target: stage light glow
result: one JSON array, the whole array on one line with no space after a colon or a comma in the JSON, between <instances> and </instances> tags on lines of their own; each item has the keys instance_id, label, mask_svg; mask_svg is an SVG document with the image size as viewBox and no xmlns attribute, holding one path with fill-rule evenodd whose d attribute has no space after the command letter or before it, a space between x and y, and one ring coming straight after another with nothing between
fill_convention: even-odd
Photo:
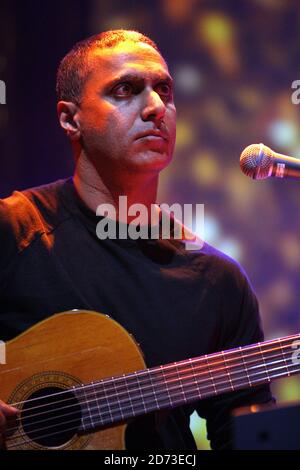
<instances>
[{"instance_id":1,"label":"stage light glow","mask_svg":"<svg viewBox=\"0 0 300 470\"><path fill-rule=\"evenodd\" d=\"M241 261L242 257L242 249L241 245L236 239L230 238L225 238L218 244L217 248L221 250L224 253L238 261Z\"/></svg>"},{"instance_id":2,"label":"stage light glow","mask_svg":"<svg viewBox=\"0 0 300 470\"><path fill-rule=\"evenodd\" d=\"M192 162L191 169L191 177L200 185L211 186L219 182L220 174L220 168L217 162L216 156L210 151L204 151L196 154Z\"/></svg>"},{"instance_id":3,"label":"stage light glow","mask_svg":"<svg viewBox=\"0 0 300 470\"><path fill-rule=\"evenodd\" d=\"M202 84L202 80L201 73L193 66L189 64L182 64L177 67L174 74L176 86L176 90L177 89L185 93L191 94L195 93L201 89Z\"/></svg>"},{"instance_id":4,"label":"stage light glow","mask_svg":"<svg viewBox=\"0 0 300 470\"><path fill-rule=\"evenodd\" d=\"M204 240L209 243L213 245L217 243L221 234L221 230L220 225L216 218L212 215L205 212L204 219ZM197 235L201 236L201 234L197 232L197 228L196 226L196 231Z\"/></svg>"},{"instance_id":5,"label":"stage light glow","mask_svg":"<svg viewBox=\"0 0 300 470\"><path fill-rule=\"evenodd\" d=\"M181 150L189 145L193 143L195 136L193 128L191 123L186 120L180 119L177 120L176 133L176 150Z\"/></svg>"},{"instance_id":6,"label":"stage light glow","mask_svg":"<svg viewBox=\"0 0 300 470\"><path fill-rule=\"evenodd\" d=\"M274 144L280 147L285 147L289 148L294 145L298 143L299 135L298 128L294 122L287 120L276 120L271 123L268 130L268 135Z\"/></svg>"}]
</instances>

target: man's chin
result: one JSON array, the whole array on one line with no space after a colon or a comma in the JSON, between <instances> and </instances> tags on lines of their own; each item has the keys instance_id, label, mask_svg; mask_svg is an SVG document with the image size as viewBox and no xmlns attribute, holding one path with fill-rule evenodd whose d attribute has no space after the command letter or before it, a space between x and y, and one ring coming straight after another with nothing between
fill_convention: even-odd
<instances>
[{"instance_id":1,"label":"man's chin","mask_svg":"<svg viewBox=\"0 0 300 470\"><path fill-rule=\"evenodd\" d=\"M140 154L134 156L131 160L131 165L135 167L136 171L160 171L164 169L172 160L172 156L166 153L162 153L157 151L152 150L148 150Z\"/></svg>"}]
</instances>

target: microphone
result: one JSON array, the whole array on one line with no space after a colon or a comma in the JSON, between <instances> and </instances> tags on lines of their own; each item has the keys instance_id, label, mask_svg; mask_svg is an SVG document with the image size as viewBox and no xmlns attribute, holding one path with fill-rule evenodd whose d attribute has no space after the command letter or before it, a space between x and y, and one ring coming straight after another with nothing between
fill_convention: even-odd
<instances>
[{"instance_id":1,"label":"microphone","mask_svg":"<svg viewBox=\"0 0 300 470\"><path fill-rule=\"evenodd\" d=\"M274 152L273 150L261 143L259 144L253 144L245 148L241 154L240 159L240 166L244 174L256 180L265 179L270 177L285 178L300 178L300 159L288 156Z\"/></svg>"}]
</instances>

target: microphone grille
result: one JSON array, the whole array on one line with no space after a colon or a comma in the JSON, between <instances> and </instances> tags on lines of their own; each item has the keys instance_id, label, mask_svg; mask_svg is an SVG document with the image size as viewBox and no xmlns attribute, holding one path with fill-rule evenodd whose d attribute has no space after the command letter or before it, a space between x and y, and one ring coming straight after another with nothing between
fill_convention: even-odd
<instances>
[{"instance_id":1,"label":"microphone grille","mask_svg":"<svg viewBox=\"0 0 300 470\"><path fill-rule=\"evenodd\" d=\"M273 151L268 147L261 143L262 144L254 144L250 145L244 149L240 157L240 166L244 174L254 179L265 179L269 177L272 170L273 162Z\"/></svg>"}]
</instances>

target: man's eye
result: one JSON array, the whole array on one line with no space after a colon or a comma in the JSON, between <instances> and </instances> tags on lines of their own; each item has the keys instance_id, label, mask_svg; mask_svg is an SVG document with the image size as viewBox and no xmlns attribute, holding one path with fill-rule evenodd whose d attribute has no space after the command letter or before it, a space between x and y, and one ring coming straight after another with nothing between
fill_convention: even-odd
<instances>
[{"instance_id":1,"label":"man's eye","mask_svg":"<svg viewBox=\"0 0 300 470\"><path fill-rule=\"evenodd\" d=\"M132 94L133 90L131 85L127 83L120 83L122 84L118 84L113 90L113 94L118 97L124 97L129 96Z\"/></svg>"},{"instance_id":2,"label":"man's eye","mask_svg":"<svg viewBox=\"0 0 300 470\"><path fill-rule=\"evenodd\" d=\"M172 95L172 90L170 85L166 83L161 83L156 86L156 90L160 95L164 97L168 97Z\"/></svg>"}]
</instances>

